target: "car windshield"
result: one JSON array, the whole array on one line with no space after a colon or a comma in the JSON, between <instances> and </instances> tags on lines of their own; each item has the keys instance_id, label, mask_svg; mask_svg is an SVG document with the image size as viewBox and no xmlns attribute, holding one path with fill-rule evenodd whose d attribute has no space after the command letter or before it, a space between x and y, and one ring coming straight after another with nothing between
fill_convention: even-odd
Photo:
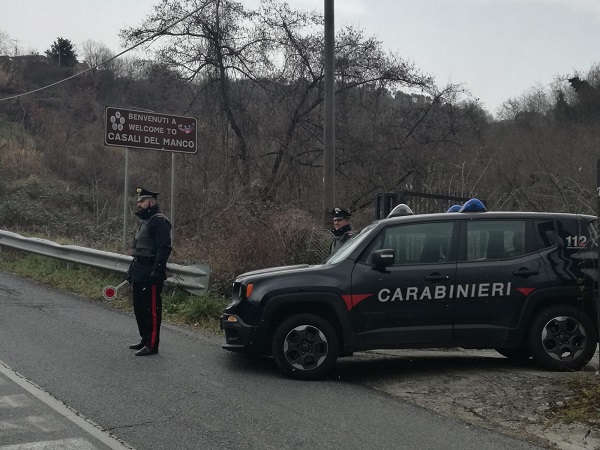
<instances>
[{"instance_id":1,"label":"car windshield","mask_svg":"<svg viewBox=\"0 0 600 450\"><path fill-rule=\"evenodd\" d=\"M362 231L352 238L345 242L343 246L326 261L325 264L335 264L341 261L347 257L359 244L370 236L372 231L378 222L374 222L362 230Z\"/></svg>"}]
</instances>

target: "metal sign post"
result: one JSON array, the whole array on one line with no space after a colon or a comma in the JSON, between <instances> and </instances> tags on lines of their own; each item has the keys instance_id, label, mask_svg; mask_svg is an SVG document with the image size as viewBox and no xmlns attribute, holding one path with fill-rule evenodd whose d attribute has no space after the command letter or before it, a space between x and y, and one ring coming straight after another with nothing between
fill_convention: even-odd
<instances>
[{"instance_id":1,"label":"metal sign post","mask_svg":"<svg viewBox=\"0 0 600 450\"><path fill-rule=\"evenodd\" d=\"M129 184L129 148L126 148L125 153L125 158L124 181L124 190L123 209L124 213L123 220L123 251L126 252L128 248L127 239L127 234L128 226L127 228L128 220L128 204L129 194L128 190Z\"/></svg>"},{"instance_id":2,"label":"metal sign post","mask_svg":"<svg viewBox=\"0 0 600 450\"><path fill-rule=\"evenodd\" d=\"M171 180L170 205L171 209L170 213L171 227L171 245L173 245L175 230L175 153L172 153L171 158Z\"/></svg>"}]
</instances>

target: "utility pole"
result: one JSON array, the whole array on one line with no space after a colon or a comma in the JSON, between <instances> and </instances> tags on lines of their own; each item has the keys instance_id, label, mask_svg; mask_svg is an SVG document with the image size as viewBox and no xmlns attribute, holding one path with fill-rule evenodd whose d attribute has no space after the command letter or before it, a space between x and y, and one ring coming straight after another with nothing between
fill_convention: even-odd
<instances>
[{"instance_id":1,"label":"utility pole","mask_svg":"<svg viewBox=\"0 0 600 450\"><path fill-rule=\"evenodd\" d=\"M595 225L600 228L599 222L600 220L600 158L597 162L597 213L599 218ZM600 288L597 288L596 297L597 328L600 336ZM596 242L598 253L598 257L596 265L596 270L597 276L598 286L600 286L600 242ZM600 352L599 354L598 363L598 367L596 375L600 375Z\"/></svg>"},{"instance_id":2,"label":"utility pole","mask_svg":"<svg viewBox=\"0 0 600 450\"><path fill-rule=\"evenodd\" d=\"M335 103L334 70L334 48L335 44L334 21L334 0L324 0L324 116L324 147L323 170L323 222L326 228L330 225L330 217L329 213L335 206Z\"/></svg>"},{"instance_id":3,"label":"utility pole","mask_svg":"<svg viewBox=\"0 0 600 450\"><path fill-rule=\"evenodd\" d=\"M14 52L13 56L18 56L18 39L12 39L12 40L14 43Z\"/></svg>"}]
</instances>

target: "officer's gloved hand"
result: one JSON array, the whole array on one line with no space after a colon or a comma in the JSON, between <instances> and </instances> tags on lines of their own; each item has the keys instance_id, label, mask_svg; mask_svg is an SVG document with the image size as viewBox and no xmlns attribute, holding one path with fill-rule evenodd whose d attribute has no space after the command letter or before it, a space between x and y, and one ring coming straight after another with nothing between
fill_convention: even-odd
<instances>
[{"instance_id":1,"label":"officer's gloved hand","mask_svg":"<svg viewBox=\"0 0 600 450\"><path fill-rule=\"evenodd\" d=\"M157 284L159 280L158 274L157 271L153 270L151 273L150 278L150 282L153 284Z\"/></svg>"}]
</instances>

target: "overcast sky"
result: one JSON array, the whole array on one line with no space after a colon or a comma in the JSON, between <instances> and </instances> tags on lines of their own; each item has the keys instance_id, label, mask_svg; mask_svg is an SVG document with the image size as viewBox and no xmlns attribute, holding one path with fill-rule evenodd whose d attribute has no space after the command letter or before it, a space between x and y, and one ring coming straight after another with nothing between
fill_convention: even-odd
<instances>
[{"instance_id":1,"label":"overcast sky","mask_svg":"<svg viewBox=\"0 0 600 450\"><path fill-rule=\"evenodd\" d=\"M418 68L435 77L439 86L449 82L464 84L489 112L494 113L500 104L507 99L518 97L534 86L549 86L556 76L573 75L576 71L584 75L593 64L600 63L600 0L336 0L335 5L336 28L345 25L354 25L364 30L367 36L377 36L385 48L415 63ZM117 34L121 28L138 25L160 0L62 0L58 1L36 0L0 0L0 30L8 34L23 51L36 50L43 54L59 36L68 39L77 46L87 39L103 43L116 52L122 51ZM297 9L323 11L324 0L288 0L289 5ZM238 0L250 6L256 6L260 0Z\"/></svg>"}]
</instances>

